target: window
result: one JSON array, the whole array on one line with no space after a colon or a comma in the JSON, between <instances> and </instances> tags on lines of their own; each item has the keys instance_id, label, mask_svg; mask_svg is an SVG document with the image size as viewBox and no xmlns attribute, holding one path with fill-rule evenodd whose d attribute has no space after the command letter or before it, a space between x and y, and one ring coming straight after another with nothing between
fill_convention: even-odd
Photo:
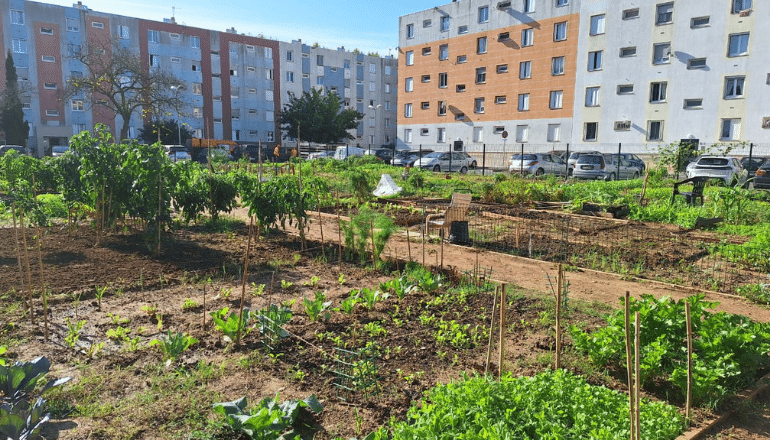
<instances>
[{"instance_id":1,"label":"window","mask_svg":"<svg viewBox=\"0 0 770 440\"><path fill-rule=\"evenodd\" d=\"M265 118L266 122L274 122L274 111L270 110L267 110L265 113Z\"/></svg>"},{"instance_id":2,"label":"window","mask_svg":"<svg viewBox=\"0 0 770 440\"><path fill-rule=\"evenodd\" d=\"M390 91L391 85L387 83L385 83L384 86L384 93L391 93Z\"/></svg>"},{"instance_id":3,"label":"window","mask_svg":"<svg viewBox=\"0 0 770 440\"><path fill-rule=\"evenodd\" d=\"M505 131L505 127L503 126L493 126L493 133L496 134L501 134Z\"/></svg>"},{"instance_id":4,"label":"window","mask_svg":"<svg viewBox=\"0 0 770 440\"><path fill-rule=\"evenodd\" d=\"M510 39L510 33L508 32L503 32L498 34L498 41L509 41Z\"/></svg>"},{"instance_id":5,"label":"window","mask_svg":"<svg viewBox=\"0 0 770 440\"><path fill-rule=\"evenodd\" d=\"M647 141L663 141L663 121L648 121L647 134Z\"/></svg>"},{"instance_id":6,"label":"window","mask_svg":"<svg viewBox=\"0 0 770 440\"><path fill-rule=\"evenodd\" d=\"M404 132L404 142L409 143L413 142L412 141L412 130L410 129L405 129Z\"/></svg>"},{"instance_id":7,"label":"window","mask_svg":"<svg viewBox=\"0 0 770 440\"><path fill-rule=\"evenodd\" d=\"M385 65L384 71L385 75L391 75L391 66L389 65Z\"/></svg>"},{"instance_id":8,"label":"window","mask_svg":"<svg viewBox=\"0 0 770 440\"><path fill-rule=\"evenodd\" d=\"M709 25L710 21L710 17L709 16L706 16L702 17L695 17L691 19L691 22L690 27L694 29L699 28L707 27Z\"/></svg>"},{"instance_id":9,"label":"window","mask_svg":"<svg viewBox=\"0 0 770 440\"><path fill-rule=\"evenodd\" d=\"M532 46L534 42L534 29L530 28L526 29L522 29L521 41L521 47L523 47Z\"/></svg>"},{"instance_id":10,"label":"window","mask_svg":"<svg viewBox=\"0 0 770 440\"><path fill-rule=\"evenodd\" d=\"M702 109L703 99L697 98L699 99L685 99L684 102L684 109Z\"/></svg>"},{"instance_id":11,"label":"window","mask_svg":"<svg viewBox=\"0 0 770 440\"><path fill-rule=\"evenodd\" d=\"M486 67L481 67L476 69L476 84L482 84L486 83Z\"/></svg>"},{"instance_id":12,"label":"window","mask_svg":"<svg viewBox=\"0 0 770 440\"><path fill-rule=\"evenodd\" d=\"M594 107L599 106L599 93L600 87L590 87L586 88L585 101L585 107Z\"/></svg>"},{"instance_id":13,"label":"window","mask_svg":"<svg viewBox=\"0 0 770 440\"><path fill-rule=\"evenodd\" d=\"M561 41L566 40L567 36L567 22L554 23L554 41Z\"/></svg>"},{"instance_id":14,"label":"window","mask_svg":"<svg viewBox=\"0 0 770 440\"><path fill-rule=\"evenodd\" d=\"M158 67L159 65L159 56L154 54L150 54L149 57L149 63L150 67Z\"/></svg>"},{"instance_id":15,"label":"window","mask_svg":"<svg viewBox=\"0 0 770 440\"><path fill-rule=\"evenodd\" d=\"M430 75L428 74L421 76L421 81L422 83L426 83L430 82Z\"/></svg>"},{"instance_id":16,"label":"window","mask_svg":"<svg viewBox=\"0 0 770 440\"><path fill-rule=\"evenodd\" d=\"M56 58L54 56L50 56L44 55L40 59L44 62L49 62L51 63L56 62Z\"/></svg>"},{"instance_id":17,"label":"window","mask_svg":"<svg viewBox=\"0 0 770 440\"><path fill-rule=\"evenodd\" d=\"M549 124L548 126L547 139L548 142L556 142L560 141L560 124Z\"/></svg>"},{"instance_id":18,"label":"window","mask_svg":"<svg viewBox=\"0 0 770 440\"><path fill-rule=\"evenodd\" d=\"M71 18L66 18L66 23L67 31L72 32L79 32L79 23L77 19Z\"/></svg>"},{"instance_id":19,"label":"window","mask_svg":"<svg viewBox=\"0 0 770 440\"><path fill-rule=\"evenodd\" d=\"M524 62L520 62L520 67L519 78L522 79L527 79L531 77L531 61L522 61Z\"/></svg>"},{"instance_id":20,"label":"window","mask_svg":"<svg viewBox=\"0 0 770 440\"><path fill-rule=\"evenodd\" d=\"M293 62L293 51L286 51L286 61L289 62Z\"/></svg>"},{"instance_id":21,"label":"window","mask_svg":"<svg viewBox=\"0 0 770 440\"><path fill-rule=\"evenodd\" d=\"M203 115L203 108L201 107L194 107L193 110L193 117L196 119L202 119Z\"/></svg>"},{"instance_id":22,"label":"window","mask_svg":"<svg viewBox=\"0 0 770 440\"><path fill-rule=\"evenodd\" d=\"M485 23L489 21L489 8L488 6L478 7L478 23Z\"/></svg>"},{"instance_id":23,"label":"window","mask_svg":"<svg viewBox=\"0 0 770 440\"><path fill-rule=\"evenodd\" d=\"M446 129L442 127L438 127L440 128L437 128L437 136L436 140L438 143L442 143L446 142Z\"/></svg>"},{"instance_id":24,"label":"window","mask_svg":"<svg viewBox=\"0 0 770 440\"><path fill-rule=\"evenodd\" d=\"M240 89L239 87L232 87L231 86L230 91L231 98L237 98L239 97Z\"/></svg>"},{"instance_id":25,"label":"window","mask_svg":"<svg viewBox=\"0 0 770 440\"><path fill-rule=\"evenodd\" d=\"M468 32L468 27L467 25L463 25L458 27L458 34L464 34Z\"/></svg>"},{"instance_id":26,"label":"window","mask_svg":"<svg viewBox=\"0 0 770 440\"><path fill-rule=\"evenodd\" d=\"M170 59L171 63L173 63L177 64L181 63L181 58L179 57L173 57L173 55Z\"/></svg>"},{"instance_id":27,"label":"window","mask_svg":"<svg viewBox=\"0 0 770 440\"><path fill-rule=\"evenodd\" d=\"M733 5L732 12L735 13L739 13L745 10L747 10L751 9L752 5L752 0L733 0Z\"/></svg>"},{"instance_id":28,"label":"window","mask_svg":"<svg viewBox=\"0 0 770 440\"><path fill-rule=\"evenodd\" d=\"M457 84L456 88L456 92L460 93L465 92L466 88L465 84Z\"/></svg>"},{"instance_id":29,"label":"window","mask_svg":"<svg viewBox=\"0 0 770 440\"><path fill-rule=\"evenodd\" d=\"M148 30L147 33L148 43L159 43L159 31L155 30Z\"/></svg>"},{"instance_id":30,"label":"window","mask_svg":"<svg viewBox=\"0 0 770 440\"><path fill-rule=\"evenodd\" d=\"M563 108L563 91L550 91L550 100L549 109L559 109Z\"/></svg>"},{"instance_id":31,"label":"window","mask_svg":"<svg viewBox=\"0 0 770 440\"><path fill-rule=\"evenodd\" d=\"M230 69L230 76L236 76L237 78L238 74L238 70L236 69Z\"/></svg>"},{"instance_id":32,"label":"window","mask_svg":"<svg viewBox=\"0 0 770 440\"><path fill-rule=\"evenodd\" d=\"M53 29L51 28L47 28L44 27L40 28L40 33L46 35L53 35Z\"/></svg>"},{"instance_id":33,"label":"window","mask_svg":"<svg viewBox=\"0 0 770 440\"><path fill-rule=\"evenodd\" d=\"M495 104L506 104L507 102L507 97L504 95L500 95L495 97Z\"/></svg>"},{"instance_id":34,"label":"window","mask_svg":"<svg viewBox=\"0 0 770 440\"><path fill-rule=\"evenodd\" d=\"M666 102L667 82L652 82L650 88L650 102L655 103Z\"/></svg>"},{"instance_id":35,"label":"window","mask_svg":"<svg viewBox=\"0 0 770 440\"><path fill-rule=\"evenodd\" d=\"M104 23L96 21L94 21L91 23L93 28L102 29L104 29Z\"/></svg>"},{"instance_id":36,"label":"window","mask_svg":"<svg viewBox=\"0 0 770 440\"><path fill-rule=\"evenodd\" d=\"M729 36L729 47L728 56L731 57L746 55L748 51L748 45L749 33L742 33L740 34L733 34Z\"/></svg>"},{"instance_id":37,"label":"window","mask_svg":"<svg viewBox=\"0 0 770 440\"><path fill-rule=\"evenodd\" d=\"M598 126L598 122L586 122L584 128L584 141L596 141L597 139Z\"/></svg>"},{"instance_id":38,"label":"window","mask_svg":"<svg viewBox=\"0 0 770 440\"><path fill-rule=\"evenodd\" d=\"M595 51L589 52L588 61L588 71L592 71L601 70L602 66L602 55L603 51Z\"/></svg>"},{"instance_id":39,"label":"window","mask_svg":"<svg viewBox=\"0 0 770 440\"><path fill-rule=\"evenodd\" d=\"M487 37L481 37L477 38L477 54L482 54L487 52Z\"/></svg>"},{"instance_id":40,"label":"window","mask_svg":"<svg viewBox=\"0 0 770 440\"><path fill-rule=\"evenodd\" d=\"M590 35L595 35L604 34L605 30L605 17L604 13L599 15L595 15L590 17Z\"/></svg>"},{"instance_id":41,"label":"window","mask_svg":"<svg viewBox=\"0 0 770 440\"><path fill-rule=\"evenodd\" d=\"M524 0L524 8L523 8L525 13L530 13L535 11L535 0Z\"/></svg>"},{"instance_id":42,"label":"window","mask_svg":"<svg viewBox=\"0 0 770 440\"><path fill-rule=\"evenodd\" d=\"M632 57L636 56L637 52L637 48L635 47L625 47L620 49L620 57L624 58L628 57Z\"/></svg>"},{"instance_id":43,"label":"window","mask_svg":"<svg viewBox=\"0 0 770 440\"><path fill-rule=\"evenodd\" d=\"M426 101L425 102L421 102L421 108L422 110L426 110L430 108L430 103Z\"/></svg>"},{"instance_id":44,"label":"window","mask_svg":"<svg viewBox=\"0 0 770 440\"><path fill-rule=\"evenodd\" d=\"M633 94L634 90L634 85L632 84L626 84L622 85L618 85L617 90L617 94L620 95L626 95Z\"/></svg>"},{"instance_id":45,"label":"window","mask_svg":"<svg viewBox=\"0 0 770 440\"><path fill-rule=\"evenodd\" d=\"M13 38L12 41L13 52L16 53L27 53L27 40L25 39L21 39Z\"/></svg>"},{"instance_id":46,"label":"window","mask_svg":"<svg viewBox=\"0 0 770 440\"><path fill-rule=\"evenodd\" d=\"M266 131L266 141L269 142L273 142L274 140L274 132L272 131Z\"/></svg>"},{"instance_id":47,"label":"window","mask_svg":"<svg viewBox=\"0 0 770 440\"><path fill-rule=\"evenodd\" d=\"M427 28L432 26L432 20L428 19L427 20L423 20L423 28Z\"/></svg>"},{"instance_id":48,"label":"window","mask_svg":"<svg viewBox=\"0 0 770 440\"><path fill-rule=\"evenodd\" d=\"M254 45L247 45L249 44L245 45L246 51L251 53L255 52L256 49Z\"/></svg>"},{"instance_id":49,"label":"window","mask_svg":"<svg viewBox=\"0 0 770 440\"><path fill-rule=\"evenodd\" d=\"M631 9L623 10L622 17L623 20L627 20L634 19L639 17L639 8L635 8Z\"/></svg>"},{"instance_id":50,"label":"window","mask_svg":"<svg viewBox=\"0 0 770 440\"><path fill-rule=\"evenodd\" d=\"M703 69L707 67L706 62L706 58L692 58L687 61L687 69L693 70L694 69Z\"/></svg>"},{"instance_id":51,"label":"window","mask_svg":"<svg viewBox=\"0 0 770 440\"><path fill-rule=\"evenodd\" d=\"M527 92L526 94L519 94L518 97L518 110L521 111L528 111L529 109L529 100L530 96Z\"/></svg>"},{"instance_id":52,"label":"window","mask_svg":"<svg viewBox=\"0 0 770 440\"><path fill-rule=\"evenodd\" d=\"M437 111L438 116L445 116L447 111L447 106L446 101L438 101L438 107L437 105L438 113Z\"/></svg>"},{"instance_id":53,"label":"window","mask_svg":"<svg viewBox=\"0 0 770 440\"><path fill-rule=\"evenodd\" d=\"M507 73L508 71L508 65L506 64L501 64L496 66L496 73L500 74L503 73Z\"/></svg>"},{"instance_id":54,"label":"window","mask_svg":"<svg viewBox=\"0 0 770 440\"><path fill-rule=\"evenodd\" d=\"M257 113L257 109L249 109L248 112L251 115L256 115Z\"/></svg>"},{"instance_id":55,"label":"window","mask_svg":"<svg viewBox=\"0 0 770 440\"><path fill-rule=\"evenodd\" d=\"M569 4L569 0L556 0L556 7L561 7L566 6Z\"/></svg>"},{"instance_id":56,"label":"window","mask_svg":"<svg viewBox=\"0 0 770 440\"><path fill-rule=\"evenodd\" d=\"M553 76L562 75L564 74L565 66L565 57L562 56L558 57L552 57L552 66L551 73Z\"/></svg>"},{"instance_id":57,"label":"window","mask_svg":"<svg viewBox=\"0 0 770 440\"><path fill-rule=\"evenodd\" d=\"M246 69L247 72L254 73L256 72L256 67L254 66L247 66Z\"/></svg>"},{"instance_id":58,"label":"window","mask_svg":"<svg viewBox=\"0 0 770 440\"><path fill-rule=\"evenodd\" d=\"M324 64L324 56L322 55L317 55L317 60L316 62L317 66L323 66Z\"/></svg>"},{"instance_id":59,"label":"window","mask_svg":"<svg viewBox=\"0 0 770 440\"><path fill-rule=\"evenodd\" d=\"M414 64L414 51L407 51L405 55L405 65L410 66Z\"/></svg>"},{"instance_id":60,"label":"window","mask_svg":"<svg viewBox=\"0 0 770 440\"><path fill-rule=\"evenodd\" d=\"M408 103L404 105L404 116L407 118L411 118L412 116L412 108L413 108L411 103Z\"/></svg>"},{"instance_id":61,"label":"window","mask_svg":"<svg viewBox=\"0 0 770 440\"><path fill-rule=\"evenodd\" d=\"M78 134L82 132L82 131L86 131L86 125L84 124L73 124L73 134Z\"/></svg>"},{"instance_id":62,"label":"window","mask_svg":"<svg viewBox=\"0 0 770 440\"><path fill-rule=\"evenodd\" d=\"M17 10L11 9L11 23L17 25L24 25L25 21L24 12L20 10Z\"/></svg>"},{"instance_id":63,"label":"window","mask_svg":"<svg viewBox=\"0 0 770 440\"><path fill-rule=\"evenodd\" d=\"M426 48L422 48L422 55L425 56L430 55L431 53L431 47L424 47Z\"/></svg>"},{"instance_id":64,"label":"window","mask_svg":"<svg viewBox=\"0 0 770 440\"><path fill-rule=\"evenodd\" d=\"M406 27L406 37L407 39L411 39L414 38L414 24L407 24Z\"/></svg>"},{"instance_id":65,"label":"window","mask_svg":"<svg viewBox=\"0 0 770 440\"><path fill-rule=\"evenodd\" d=\"M447 44L443 44L439 46L439 60L447 60L448 58L448 46Z\"/></svg>"},{"instance_id":66,"label":"window","mask_svg":"<svg viewBox=\"0 0 770 440\"><path fill-rule=\"evenodd\" d=\"M450 27L450 17L446 16L442 16L440 19L440 31L443 32L448 31Z\"/></svg>"},{"instance_id":67,"label":"window","mask_svg":"<svg viewBox=\"0 0 770 440\"><path fill-rule=\"evenodd\" d=\"M411 77L409 77L405 79L405 91L408 92L412 92L413 90L413 78Z\"/></svg>"},{"instance_id":68,"label":"window","mask_svg":"<svg viewBox=\"0 0 770 440\"><path fill-rule=\"evenodd\" d=\"M722 119L720 138L722 140L738 140L740 137L741 119Z\"/></svg>"},{"instance_id":69,"label":"window","mask_svg":"<svg viewBox=\"0 0 770 440\"><path fill-rule=\"evenodd\" d=\"M673 22L673 14L674 2L670 3L666 3L657 5L656 10L656 25L668 24Z\"/></svg>"},{"instance_id":70,"label":"window","mask_svg":"<svg viewBox=\"0 0 770 440\"><path fill-rule=\"evenodd\" d=\"M671 51L671 47L670 43L661 43L659 44L654 44L653 49L653 64L665 64L670 63Z\"/></svg>"},{"instance_id":71,"label":"window","mask_svg":"<svg viewBox=\"0 0 770 440\"><path fill-rule=\"evenodd\" d=\"M465 55L461 55L457 56L457 64L461 64L466 63L467 59L467 56Z\"/></svg>"},{"instance_id":72,"label":"window","mask_svg":"<svg viewBox=\"0 0 770 440\"><path fill-rule=\"evenodd\" d=\"M264 50L264 57L267 59L272 59L272 48L268 47L265 47Z\"/></svg>"},{"instance_id":73,"label":"window","mask_svg":"<svg viewBox=\"0 0 770 440\"><path fill-rule=\"evenodd\" d=\"M265 100L268 102L273 102L274 100L274 91L272 90L266 90L265 93Z\"/></svg>"},{"instance_id":74,"label":"window","mask_svg":"<svg viewBox=\"0 0 770 440\"><path fill-rule=\"evenodd\" d=\"M744 96L744 86L745 76L737 76L735 77L727 77L725 80L725 88L724 99L732 99L739 98Z\"/></svg>"},{"instance_id":75,"label":"window","mask_svg":"<svg viewBox=\"0 0 770 440\"><path fill-rule=\"evenodd\" d=\"M446 88L448 85L448 77L447 73L443 72L445 73L439 73L438 77L439 81L438 87L441 88Z\"/></svg>"},{"instance_id":76,"label":"window","mask_svg":"<svg viewBox=\"0 0 770 440\"><path fill-rule=\"evenodd\" d=\"M57 84L55 83L46 82L45 84L44 82L44 88L46 89L53 90L57 89Z\"/></svg>"},{"instance_id":77,"label":"window","mask_svg":"<svg viewBox=\"0 0 770 440\"><path fill-rule=\"evenodd\" d=\"M475 98L474 103L474 112L478 114L480 113L484 113L485 98L481 97L483 98Z\"/></svg>"},{"instance_id":78,"label":"window","mask_svg":"<svg viewBox=\"0 0 770 440\"><path fill-rule=\"evenodd\" d=\"M192 83L192 93L195 95L201 95L202 93L202 84L200 83Z\"/></svg>"},{"instance_id":79,"label":"window","mask_svg":"<svg viewBox=\"0 0 770 440\"><path fill-rule=\"evenodd\" d=\"M196 36L191 36L190 39L190 43L192 48L200 49L200 38Z\"/></svg>"},{"instance_id":80,"label":"window","mask_svg":"<svg viewBox=\"0 0 770 440\"><path fill-rule=\"evenodd\" d=\"M59 111L57 110L46 110L46 116L52 116L54 117L59 116Z\"/></svg>"},{"instance_id":81,"label":"window","mask_svg":"<svg viewBox=\"0 0 770 440\"><path fill-rule=\"evenodd\" d=\"M517 125L516 130L516 142L520 142L519 143L528 141L528 137L529 129L528 125Z\"/></svg>"}]
</instances>

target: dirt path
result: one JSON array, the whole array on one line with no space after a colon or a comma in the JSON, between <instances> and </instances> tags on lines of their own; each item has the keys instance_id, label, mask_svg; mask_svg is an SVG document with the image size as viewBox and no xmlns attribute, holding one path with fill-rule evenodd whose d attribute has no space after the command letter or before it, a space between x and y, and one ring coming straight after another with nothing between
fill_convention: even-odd
<instances>
[{"instance_id":1,"label":"dirt path","mask_svg":"<svg viewBox=\"0 0 770 440\"><path fill-rule=\"evenodd\" d=\"M642 294L650 294L656 297L667 296L678 300L700 292L705 293L705 299L719 303L716 310L743 315L760 322L770 322L770 308L756 304L736 296L688 288L642 279L630 279L619 275L585 269L565 273L570 286L570 296L581 300L601 302L616 307L620 304L619 299L627 291L637 298ZM483 269L492 269L491 278L497 281L511 283L526 289L551 294L546 274L556 277L557 270L554 263L513 256L486 250L477 251L473 248L445 243L443 247L443 263L445 267L451 267L461 272L471 272L477 265ZM407 260L409 253L406 231L402 230L390 239L383 253L383 257ZM409 231L412 261L423 262L423 245L419 226L412 226ZM337 243L338 225L336 216L322 213L324 241ZM429 265L441 264L441 244L425 243L425 263ZM310 213L311 221L307 234L308 239L321 240L321 231L318 213ZM233 214L246 218L246 210L238 210Z\"/></svg>"}]
</instances>

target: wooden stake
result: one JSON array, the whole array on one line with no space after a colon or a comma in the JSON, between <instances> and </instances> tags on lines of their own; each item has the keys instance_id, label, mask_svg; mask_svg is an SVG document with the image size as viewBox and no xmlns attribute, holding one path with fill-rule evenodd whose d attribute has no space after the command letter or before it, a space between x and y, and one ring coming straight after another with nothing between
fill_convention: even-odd
<instances>
[{"instance_id":1,"label":"wooden stake","mask_svg":"<svg viewBox=\"0 0 770 440\"><path fill-rule=\"evenodd\" d=\"M321 238L321 242L322 254L325 262L326 260L325 249L325 245L323 231L323 219L321 215L320 203L320 199L317 186L315 186L315 192L317 200L317 208L319 221L319 225Z\"/></svg>"},{"instance_id":2,"label":"wooden stake","mask_svg":"<svg viewBox=\"0 0 770 440\"><path fill-rule=\"evenodd\" d=\"M35 324L34 311L33 301L32 282L31 268L29 256L28 245L26 237L26 231L24 215L23 210L20 213L20 221L22 238L22 242L24 250L25 267L27 274L27 282L29 289L30 313L30 318L33 325Z\"/></svg>"},{"instance_id":3,"label":"wooden stake","mask_svg":"<svg viewBox=\"0 0 770 440\"><path fill-rule=\"evenodd\" d=\"M688 427L691 423L692 413L692 396L693 368L692 355L693 351L691 314L690 303L685 302L687 333L687 377L686 400L686 423Z\"/></svg>"},{"instance_id":4,"label":"wooden stake","mask_svg":"<svg viewBox=\"0 0 770 440\"><path fill-rule=\"evenodd\" d=\"M640 373L640 315L638 311L635 314L635 384L634 388L635 394L635 420L634 424L635 428L635 440L641 440L640 429Z\"/></svg>"},{"instance_id":5,"label":"wooden stake","mask_svg":"<svg viewBox=\"0 0 770 440\"><path fill-rule=\"evenodd\" d=\"M47 291L44 280L42 253L42 234L39 226L37 226L37 240L39 272L41 295L43 304L44 326L44 340L48 341L49 339L48 304Z\"/></svg>"},{"instance_id":6,"label":"wooden stake","mask_svg":"<svg viewBox=\"0 0 770 440\"><path fill-rule=\"evenodd\" d=\"M339 190L336 193L336 214L338 222L338 266L342 267L341 266L342 252L342 241L341 232L342 228L339 210L340 210L340 205Z\"/></svg>"},{"instance_id":7,"label":"wooden stake","mask_svg":"<svg viewBox=\"0 0 770 440\"><path fill-rule=\"evenodd\" d=\"M556 303L556 311L555 322L556 342L555 367L558 371L560 367L561 335L561 327L560 323L561 309L562 295L563 273L563 268L560 262L558 266L557 280Z\"/></svg>"},{"instance_id":8,"label":"wooden stake","mask_svg":"<svg viewBox=\"0 0 770 440\"><path fill-rule=\"evenodd\" d=\"M22 261L22 254L19 242L19 231L17 227L16 208L15 202L11 206L12 215L15 240L15 245L17 256L17 262L19 270L19 277L22 293L26 290L27 298L27 307L30 313L32 313L32 294L30 286L25 287L24 273Z\"/></svg>"},{"instance_id":9,"label":"wooden stake","mask_svg":"<svg viewBox=\"0 0 770 440\"><path fill-rule=\"evenodd\" d=\"M158 206L157 219L157 226L158 230L157 234L157 238L156 255L160 255L161 245L161 220L162 198L162 174L163 173L159 172L158 180L159 186Z\"/></svg>"},{"instance_id":10,"label":"wooden stake","mask_svg":"<svg viewBox=\"0 0 770 440\"><path fill-rule=\"evenodd\" d=\"M206 284L204 284L203 289L203 303L202 324L202 330L205 329L206 319Z\"/></svg>"},{"instance_id":11,"label":"wooden stake","mask_svg":"<svg viewBox=\"0 0 770 440\"><path fill-rule=\"evenodd\" d=\"M490 334L489 338L487 355L486 359L484 375L487 376L488 370L492 349L492 344L494 328L494 324L496 307L497 300L499 293L499 286L495 286L495 293L493 297L493 306L491 314L492 316L490 326Z\"/></svg>"},{"instance_id":12,"label":"wooden stake","mask_svg":"<svg viewBox=\"0 0 770 440\"><path fill-rule=\"evenodd\" d=\"M425 251L426 231L426 227L423 227L422 230L422 264L424 268L425 266Z\"/></svg>"},{"instance_id":13,"label":"wooden stake","mask_svg":"<svg viewBox=\"0 0 770 440\"><path fill-rule=\"evenodd\" d=\"M441 238L440 250L441 262L440 267L442 271L443 269L443 258L444 244L444 240L442 236Z\"/></svg>"},{"instance_id":14,"label":"wooden stake","mask_svg":"<svg viewBox=\"0 0 770 440\"><path fill-rule=\"evenodd\" d=\"M502 375L503 369L505 346L504 341L504 336L506 324L506 286L507 286L504 282L501 286L500 304L499 339L499 364L498 379L500 379Z\"/></svg>"},{"instance_id":15,"label":"wooden stake","mask_svg":"<svg viewBox=\"0 0 770 440\"><path fill-rule=\"evenodd\" d=\"M406 230L407 240L408 254L409 262L413 261L412 260L411 249L411 244L409 230L409 226L407 222L406 224Z\"/></svg>"},{"instance_id":16,"label":"wooden stake","mask_svg":"<svg viewBox=\"0 0 770 440\"><path fill-rule=\"evenodd\" d=\"M373 269L377 270L376 261L377 256L376 254L375 241L373 224L373 220L370 220L371 241L372 243L372 257Z\"/></svg>"},{"instance_id":17,"label":"wooden stake","mask_svg":"<svg viewBox=\"0 0 770 440\"><path fill-rule=\"evenodd\" d=\"M249 255L253 232L254 220L254 216L250 216L249 233L247 242L247 246L244 258L244 264L242 278L242 287L239 310L239 317L237 334L236 339L236 346L240 346L241 335L241 331L245 298L245 293L249 260Z\"/></svg>"},{"instance_id":18,"label":"wooden stake","mask_svg":"<svg viewBox=\"0 0 770 440\"><path fill-rule=\"evenodd\" d=\"M636 440L636 433L634 424L635 420L634 401L634 390L631 343L630 324L630 293L628 290L625 295L625 325L626 347L627 374L629 393L629 406L630 428L630 440Z\"/></svg>"}]
</instances>

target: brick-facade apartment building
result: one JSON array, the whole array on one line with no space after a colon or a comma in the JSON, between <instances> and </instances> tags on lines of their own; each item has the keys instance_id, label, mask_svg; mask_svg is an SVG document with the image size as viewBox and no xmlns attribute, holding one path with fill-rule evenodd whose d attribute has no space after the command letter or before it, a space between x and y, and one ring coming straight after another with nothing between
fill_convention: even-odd
<instances>
[{"instance_id":1,"label":"brick-facade apartment building","mask_svg":"<svg viewBox=\"0 0 770 440\"><path fill-rule=\"evenodd\" d=\"M706 143L733 142L770 143L770 48L760 29L770 23L770 3L747 0L658 1L640 0L462 0L400 17L398 144L415 148L419 145L445 146L460 140L469 151L480 150L482 144L523 143L544 148L555 143L571 143L586 147L623 143L648 148L685 139L697 139Z\"/></svg>"},{"instance_id":2,"label":"brick-facade apartment building","mask_svg":"<svg viewBox=\"0 0 770 440\"><path fill-rule=\"evenodd\" d=\"M62 100L62 90L68 77L84 73L85 67L72 56L73 51L84 49L90 41L113 39L137 53L146 69L165 69L179 78L181 87L168 93L180 93L186 104L180 111L180 120L194 132L195 136L255 143L292 142L283 139L276 119L290 92L299 95L313 87L321 87L325 92L336 91L347 105L364 113L365 117L353 134L356 138L353 143L376 146L394 143L396 137L397 61L390 57L369 56L355 52L311 47L298 41L288 43L240 34L233 29L223 32L184 26L171 19L158 22L94 11L79 2L70 8L22 0L0 0L0 32L5 54L11 49L21 86L25 119L30 122L29 148L37 156L48 155L54 145L65 145L73 134L92 129L95 124L103 123L119 131L122 122L96 103L92 104L77 96ZM129 137L135 138L144 122L142 115L136 113L130 123ZM5 70L0 68L0 88L5 86Z\"/></svg>"}]
</instances>

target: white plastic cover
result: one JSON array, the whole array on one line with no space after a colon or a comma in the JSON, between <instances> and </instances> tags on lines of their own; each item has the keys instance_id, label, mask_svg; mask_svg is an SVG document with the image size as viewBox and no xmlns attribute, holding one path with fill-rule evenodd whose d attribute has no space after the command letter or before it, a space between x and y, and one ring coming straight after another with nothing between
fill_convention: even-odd
<instances>
[{"instance_id":1,"label":"white plastic cover","mask_svg":"<svg viewBox=\"0 0 770 440\"><path fill-rule=\"evenodd\" d=\"M397 186L392 177L388 174L383 174L377 186L373 192L374 195L378 197L388 196L397 194L402 191L401 187Z\"/></svg>"}]
</instances>

